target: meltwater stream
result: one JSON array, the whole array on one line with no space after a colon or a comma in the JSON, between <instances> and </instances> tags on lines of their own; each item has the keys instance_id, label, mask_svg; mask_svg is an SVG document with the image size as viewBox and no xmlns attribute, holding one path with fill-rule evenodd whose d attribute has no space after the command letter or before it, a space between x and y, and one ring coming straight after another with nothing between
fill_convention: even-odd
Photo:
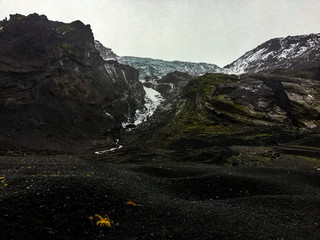
<instances>
[{"instance_id":1,"label":"meltwater stream","mask_svg":"<svg viewBox=\"0 0 320 240\"><path fill-rule=\"evenodd\" d=\"M99 151L97 151L94 153L99 155L107 152L112 152L116 150L121 149L123 146L119 144L119 139L117 139L116 142L117 147L115 147L110 149Z\"/></svg>"},{"instance_id":2,"label":"meltwater stream","mask_svg":"<svg viewBox=\"0 0 320 240\"><path fill-rule=\"evenodd\" d=\"M136 110L136 111L133 124L136 126L148 120L154 113L157 108L164 100L164 99L159 92L151 88L150 88L143 86L145 93L145 99L144 97L145 103L144 108L141 110ZM117 147L112 148L105 150L95 152L95 154L102 154L108 152L112 152L122 148L123 146L119 144L119 139L117 139L116 143ZM129 125L132 125L132 123L128 121L129 122L123 122L121 127L125 128Z\"/></svg>"}]
</instances>

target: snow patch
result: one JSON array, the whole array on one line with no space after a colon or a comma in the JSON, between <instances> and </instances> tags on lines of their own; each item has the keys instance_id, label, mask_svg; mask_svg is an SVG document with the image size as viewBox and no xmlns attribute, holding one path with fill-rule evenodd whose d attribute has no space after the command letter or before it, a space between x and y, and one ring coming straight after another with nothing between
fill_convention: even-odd
<instances>
[{"instance_id":1,"label":"snow patch","mask_svg":"<svg viewBox=\"0 0 320 240\"><path fill-rule=\"evenodd\" d=\"M308 97L312 99L314 99L314 97L312 95L308 94Z\"/></svg>"},{"instance_id":2,"label":"snow patch","mask_svg":"<svg viewBox=\"0 0 320 240\"><path fill-rule=\"evenodd\" d=\"M138 125L144 122L150 117L152 116L157 108L164 100L164 99L159 92L151 88L150 88L143 86L145 93L146 93L145 98L145 107L142 111L138 110L136 110L135 117L134 125Z\"/></svg>"},{"instance_id":3,"label":"snow patch","mask_svg":"<svg viewBox=\"0 0 320 240\"><path fill-rule=\"evenodd\" d=\"M98 155L108 152L112 152L119 149L123 148L123 146L121 145L117 146L119 147L108 149L109 150L97 151L94 153Z\"/></svg>"},{"instance_id":4,"label":"snow patch","mask_svg":"<svg viewBox=\"0 0 320 240\"><path fill-rule=\"evenodd\" d=\"M144 108L140 110L136 110L133 123L128 115L127 120L127 121L121 124L124 129L128 128L128 132L132 130L133 129L129 127L133 125L136 126L145 122L152 116L159 105L165 100L158 91L154 90L154 89L143 86L144 92L145 90L145 95L144 99L145 101Z\"/></svg>"},{"instance_id":5,"label":"snow patch","mask_svg":"<svg viewBox=\"0 0 320 240\"><path fill-rule=\"evenodd\" d=\"M278 56L279 61L280 60L284 58L292 57L294 54L296 49L299 44L297 43L295 44L290 44L288 48L287 49L283 49L282 53Z\"/></svg>"},{"instance_id":6,"label":"snow patch","mask_svg":"<svg viewBox=\"0 0 320 240\"><path fill-rule=\"evenodd\" d=\"M121 71L126 82L127 84L128 82L128 81L125 73L121 68Z\"/></svg>"},{"instance_id":7,"label":"snow patch","mask_svg":"<svg viewBox=\"0 0 320 240\"><path fill-rule=\"evenodd\" d=\"M113 66L108 64L104 64L104 67L105 69L112 79L113 83L117 82L116 81L116 77L115 70Z\"/></svg>"},{"instance_id":8,"label":"snow patch","mask_svg":"<svg viewBox=\"0 0 320 240\"><path fill-rule=\"evenodd\" d=\"M109 149L100 151L96 151L95 154L99 155L107 152L112 152L119 149L123 148L123 146L119 144L119 138L118 140L117 138L116 143L118 146L114 148Z\"/></svg>"},{"instance_id":9,"label":"snow patch","mask_svg":"<svg viewBox=\"0 0 320 240\"><path fill-rule=\"evenodd\" d=\"M298 52L297 52L296 56L299 56L306 52L308 49L307 47L300 47Z\"/></svg>"},{"instance_id":10,"label":"snow patch","mask_svg":"<svg viewBox=\"0 0 320 240\"><path fill-rule=\"evenodd\" d=\"M111 114L106 111L103 112L107 115L106 116L112 119L114 118Z\"/></svg>"},{"instance_id":11,"label":"snow patch","mask_svg":"<svg viewBox=\"0 0 320 240\"><path fill-rule=\"evenodd\" d=\"M269 56L274 54L274 52L270 51L272 52L266 53L268 54L263 55L261 59L264 60L266 60Z\"/></svg>"}]
</instances>

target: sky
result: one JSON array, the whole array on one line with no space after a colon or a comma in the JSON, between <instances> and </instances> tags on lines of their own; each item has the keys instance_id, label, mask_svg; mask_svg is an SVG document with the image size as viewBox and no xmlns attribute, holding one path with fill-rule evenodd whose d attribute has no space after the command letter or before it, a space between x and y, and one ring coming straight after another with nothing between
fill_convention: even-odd
<instances>
[{"instance_id":1,"label":"sky","mask_svg":"<svg viewBox=\"0 0 320 240\"><path fill-rule=\"evenodd\" d=\"M213 63L222 67L232 62L245 53L272 38L300 35L320 32L320 0L0 0L0 19L9 18L9 14L19 13L26 15L33 13L45 14L49 19L69 23L76 20L80 20L86 24L90 24L95 38L114 51L118 56L127 56L148 57L172 61L175 60Z\"/></svg>"}]
</instances>

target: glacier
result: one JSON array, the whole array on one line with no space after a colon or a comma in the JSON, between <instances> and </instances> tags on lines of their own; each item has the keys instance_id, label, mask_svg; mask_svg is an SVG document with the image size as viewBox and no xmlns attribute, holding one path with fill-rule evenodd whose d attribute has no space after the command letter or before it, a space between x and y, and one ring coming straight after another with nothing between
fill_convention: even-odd
<instances>
[{"instance_id":1,"label":"glacier","mask_svg":"<svg viewBox=\"0 0 320 240\"><path fill-rule=\"evenodd\" d=\"M150 88L143 86L145 87L143 87L146 93L145 98L145 108L142 110L136 110L134 125L138 125L148 120L148 118L152 116L159 105L165 100L158 91L154 90L155 89Z\"/></svg>"},{"instance_id":2,"label":"glacier","mask_svg":"<svg viewBox=\"0 0 320 240\"><path fill-rule=\"evenodd\" d=\"M154 90L154 89L143 86L145 93L145 103L144 108L139 110L139 109L136 110L133 123L131 121L123 122L122 125L123 128L128 128L130 132L131 129L127 127L133 124L136 126L148 120L148 118L152 116L159 105L165 100L158 91Z\"/></svg>"}]
</instances>

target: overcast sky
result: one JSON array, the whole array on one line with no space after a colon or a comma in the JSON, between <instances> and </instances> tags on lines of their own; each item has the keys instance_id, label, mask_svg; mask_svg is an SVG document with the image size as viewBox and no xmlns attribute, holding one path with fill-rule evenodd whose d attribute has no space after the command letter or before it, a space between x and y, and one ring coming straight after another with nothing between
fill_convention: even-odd
<instances>
[{"instance_id":1,"label":"overcast sky","mask_svg":"<svg viewBox=\"0 0 320 240\"><path fill-rule=\"evenodd\" d=\"M215 63L222 67L270 38L282 37L320 32L320 0L0 0L0 18L2 19L14 13L29 14L34 12L47 15L50 20L69 22L80 20L86 24L90 24L96 39L100 41L106 46L112 48L115 53L121 56L132 56L149 57L167 60L176 60Z\"/></svg>"}]
</instances>

